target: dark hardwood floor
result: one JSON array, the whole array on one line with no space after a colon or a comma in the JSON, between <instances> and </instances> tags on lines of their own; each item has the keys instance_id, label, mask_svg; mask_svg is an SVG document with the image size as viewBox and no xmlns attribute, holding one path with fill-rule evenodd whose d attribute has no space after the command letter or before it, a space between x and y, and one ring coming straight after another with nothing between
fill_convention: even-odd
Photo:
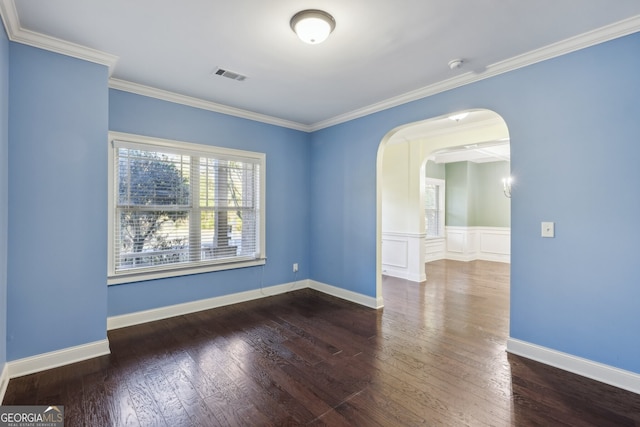
<instances>
[{"instance_id":1,"label":"dark hardwood floor","mask_svg":"<svg viewBox=\"0 0 640 427\"><path fill-rule=\"evenodd\" d=\"M416 283L385 277L383 282L385 309L375 311L309 290L305 290L109 332L110 355L11 380L3 404L8 405L31 404L64 404L66 426L222 426L299 425L358 426L485 426L610 426L640 425L640 396L506 353L509 305L509 266L501 263L439 261L427 264L428 282Z\"/></svg>"}]
</instances>

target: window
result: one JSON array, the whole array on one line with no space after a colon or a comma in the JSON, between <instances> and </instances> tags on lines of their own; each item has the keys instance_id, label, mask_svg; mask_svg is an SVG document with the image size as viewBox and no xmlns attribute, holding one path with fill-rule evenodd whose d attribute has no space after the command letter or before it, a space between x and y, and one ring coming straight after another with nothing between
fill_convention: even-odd
<instances>
[{"instance_id":1,"label":"window","mask_svg":"<svg viewBox=\"0 0 640 427\"><path fill-rule=\"evenodd\" d=\"M126 282L264 264L264 224L265 154L115 133L110 133L109 202L109 284Z\"/></svg>"},{"instance_id":2,"label":"window","mask_svg":"<svg viewBox=\"0 0 640 427\"><path fill-rule=\"evenodd\" d=\"M445 211L445 181L440 179L426 178L424 190L426 238L436 238L445 237L444 233Z\"/></svg>"}]
</instances>

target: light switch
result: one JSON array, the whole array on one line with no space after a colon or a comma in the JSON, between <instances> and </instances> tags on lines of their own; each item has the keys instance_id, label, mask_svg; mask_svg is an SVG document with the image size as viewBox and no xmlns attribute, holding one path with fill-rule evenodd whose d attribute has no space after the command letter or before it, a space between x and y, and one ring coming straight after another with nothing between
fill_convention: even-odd
<instances>
[{"instance_id":1,"label":"light switch","mask_svg":"<svg viewBox=\"0 0 640 427\"><path fill-rule=\"evenodd\" d=\"M543 237L552 238L555 236L554 229L554 222L542 222L541 225L541 236Z\"/></svg>"}]
</instances>

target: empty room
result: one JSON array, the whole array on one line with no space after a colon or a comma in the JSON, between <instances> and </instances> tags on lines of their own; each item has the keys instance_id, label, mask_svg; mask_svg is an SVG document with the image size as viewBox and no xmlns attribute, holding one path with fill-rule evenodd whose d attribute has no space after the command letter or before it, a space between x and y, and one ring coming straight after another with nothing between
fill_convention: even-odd
<instances>
[{"instance_id":1,"label":"empty room","mask_svg":"<svg viewBox=\"0 0 640 427\"><path fill-rule=\"evenodd\" d=\"M640 425L640 285L637 277L640 199L640 4L637 0L539 1L255 1L0 0L0 399L0 423L38 417L69 426L313 425L344 426L469 425Z\"/></svg>"}]
</instances>

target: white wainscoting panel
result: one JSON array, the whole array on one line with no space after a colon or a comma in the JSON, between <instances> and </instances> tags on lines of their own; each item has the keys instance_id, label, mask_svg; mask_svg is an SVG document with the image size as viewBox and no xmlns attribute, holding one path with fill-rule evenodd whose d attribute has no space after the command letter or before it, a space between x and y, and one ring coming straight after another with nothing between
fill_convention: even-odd
<instances>
[{"instance_id":1,"label":"white wainscoting panel","mask_svg":"<svg viewBox=\"0 0 640 427\"><path fill-rule=\"evenodd\" d=\"M462 261L483 260L510 263L510 228L506 227L458 227L448 226L446 229L446 259Z\"/></svg>"},{"instance_id":2,"label":"white wainscoting panel","mask_svg":"<svg viewBox=\"0 0 640 427\"><path fill-rule=\"evenodd\" d=\"M446 230L446 258L459 261L471 261L476 259L475 236L475 231L470 227L451 227L449 226L445 228Z\"/></svg>"},{"instance_id":3,"label":"white wainscoting panel","mask_svg":"<svg viewBox=\"0 0 640 427\"><path fill-rule=\"evenodd\" d=\"M383 238L383 242L382 261L383 265L405 269L407 268L408 256L408 242L405 240L401 240L393 238Z\"/></svg>"},{"instance_id":4,"label":"white wainscoting panel","mask_svg":"<svg viewBox=\"0 0 640 427\"><path fill-rule=\"evenodd\" d=\"M448 253L453 253L460 254L464 253L466 244L466 240L467 230L461 231L447 228L446 237L446 249Z\"/></svg>"},{"instance_id":5,"label":"white wainscoting panel","mask_svg":"<svg viewBox=\"0 0 640 427\"><path fill-rule=\"evenodd\" d=\"M383 274L408 280L418 282L426 281L425 266L425 243L426 233L414 233L382 232L382 270Z\"/></svg>"},{"instance_id":6,"label":"white wainscoting panel","mask_svg":"<svg viewBox=\"0 0 640 427\"><path fill-rule=\"evenodd\" d=\"M509 263L510 261L510 228L486 227L483 228L478 228L479 238L480 243L478 253L478 259L490 261L504 262Z\"/></svg>"},{"instance_id":7,"label":"white wainscoting panel","mask_svg":"<svg viewBox=\"0 0 640 427\"><path fill-rule=\"evenodd\" d=\"M425 241L425 262L428 262L437 260L444 259L446 255L446 238L426 238Z\"/></svg>"}]
</instances>

